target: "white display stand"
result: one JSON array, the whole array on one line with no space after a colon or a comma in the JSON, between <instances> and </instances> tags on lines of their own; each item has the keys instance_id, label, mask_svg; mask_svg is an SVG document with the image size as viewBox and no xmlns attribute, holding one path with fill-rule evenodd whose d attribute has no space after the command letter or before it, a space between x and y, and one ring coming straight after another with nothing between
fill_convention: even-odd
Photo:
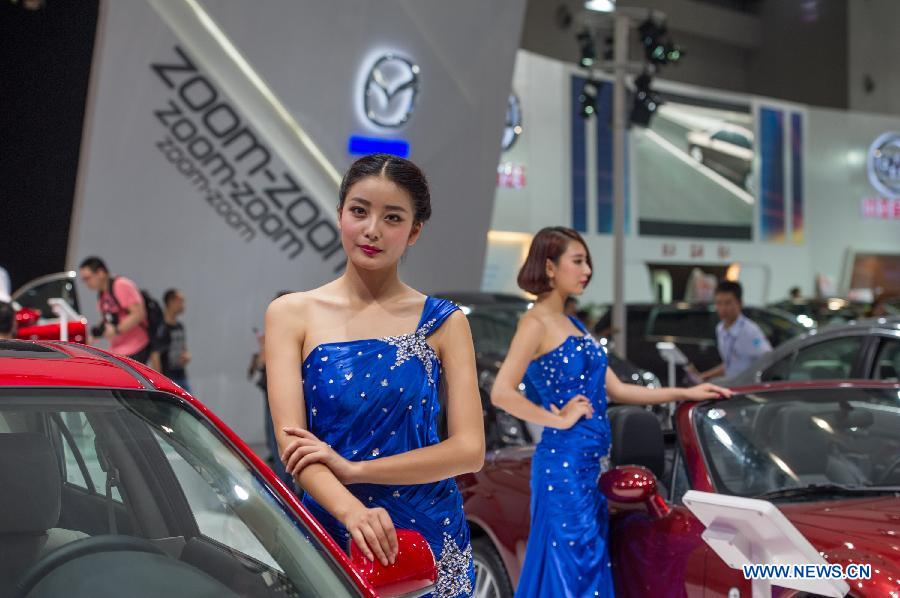
<instances>
[{"instance_id":1,"label":"white display stand","mask_svg":"<svg viewBox=\"0 0 900 598\"><path fill-rule=\"evenodd\" d=\"M746 564L800 564L825 565L829 564L809 542L771 502L767 501L689 490L683 497L684 505L707 527L701 537L722 560L732 568L739 569ZM777 586L838 598L845 596L850 590L849 586L843 579L777 579ZM752 598L772 598L772 580L752 580Z\"/></svg>"},{"instance_id":2,"label":"white display stand","mask_svg":"<svg viewBox=\"0 0 900 598\"><path fill-rule=\"evenodd\" d=\"M688 359L674 343L661 341L656 343L656 347L662 359L668 363L668 386L673 387L677 386L675 378L675 365L684 366L690 363Z\"/></svg>"},{"instance_id":3,"label":"white display stand","mask_svg":"<svg viewBox=\"0 0 900 598\"><path fill-rule=\"evenodd\" d=\"M80 317L64 299L60 298L51 298L47 301L53 311L60 319L60 340L64 341L68 341L68 325L69 321L78 321Z\"/></svg>"}]
</instances>

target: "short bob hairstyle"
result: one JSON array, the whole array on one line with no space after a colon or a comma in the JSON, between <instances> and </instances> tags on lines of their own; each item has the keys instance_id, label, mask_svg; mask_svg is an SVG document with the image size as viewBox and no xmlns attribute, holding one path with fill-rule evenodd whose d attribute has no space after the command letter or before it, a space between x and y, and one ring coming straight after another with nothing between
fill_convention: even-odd
<instances>
[{"instance_id":1,"label":"short bob hairstyle","mask_svg":"<svg viewBox=\"0 0 900 598\"><path fill-rule=\"evenodd\" d=\"M571 242L576 241L585 248L587 264L593 271L593 265L588 247L581 235L576 231L570 228L557 226L544 228L539 231L532 240L526 260L519 272L517 280L518 286L524 290L535 295L540 295L552 290L553 286L546 272L546 263L549 259L555 264L559 264L559 259L565 252Z\"/></svg>"}]
</instances>

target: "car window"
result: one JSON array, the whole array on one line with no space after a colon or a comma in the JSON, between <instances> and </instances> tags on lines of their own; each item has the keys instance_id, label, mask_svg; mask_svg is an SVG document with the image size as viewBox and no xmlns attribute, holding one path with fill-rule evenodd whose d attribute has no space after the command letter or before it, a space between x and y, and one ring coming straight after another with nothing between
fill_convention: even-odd
<instances>
[{"instance_id":1,"label":"car window","mask_svg":"<svg viewBox=\"0 0 900 598\"><path fill-rule=\"evenodd\" d=\"M806 380L839 379L850 377L853 366L862 347L864 336L849 336L823 341L799 350L791 366L787 379L792 380Z\"/></svg>"},{"instance_id":2,"label":"car window","mask_svg":"<svg viewBox=\"0 0 900 598\"><path fill-rule=\"evenodd\" d=\"M761 377L761 381L782 381L789 380L794 358L796 355L795 353L784 357L762 372Z\"/></svg>"},{"instance_id":3,"label":"car window","mask_svg":"<svg viewBox=\"0 0 900 598\"><path fill-rule=\"evenodd\" d=\"M888 381L898 381L900 374L900 340L894 339L886 339L881 342L872 372L873 379Z\"/></svg>"},{"instance_id":4,"label":"car window","mask_svg":"<svg viewBox=\"0 0 900 598\"><path fill-rule=\"evenodd\" d=\"M98 448L101 453L105 450L102 443L98 442L96 434L85 412L81 411L75 412L71 411L52 415L52 427L56 429L58 441L63 450L63 465L65 480L68 484L106 496L106 486L109 475L103 464L107 462L98 453ZM119 488L113 484L110 488L110 497L119 502L123 502Z\"/></svg>"},{"instance_id":5,"label":"car window","mask_svg":"<svg viewBox=\"0 0 900 598\"><path fill-rule=\"evenodd\" d=\"M92 389L0 389L0 432L10 450L36 455L33 461L21 460L21 467L33 466L37 473L19 476L21 482L5 490L20 493L20 504L35 503L24 519L45 525L53 548L91 536L126 536L163 550L167 556L135 560L135 579L145 579L176 566L198 584L209 584L211 578L242 597L285 596L335 597L352 595L349 579L322 544L243 457L211 424L177 397L157 392ZM119 473L121 495L113 493L114 502L106 498L107 471ZM60 493L56 501L29 501L29 496L56 488ZM55 522L40 510L53 503L59 505ZM38 561L23 553L20 571L26 571ZM11 581L5 577L0 569L0 595ZM58 462L48 461L46 454L56 454ZM15 463L6 462L4 477ZM178 561L168 566L160 558Z\"/></svg>"},{"instance_id":6,"label":"car window","mask_svg":"<svg viewBox=\"0 0 900 598\"><path fill-rule=\"evenodd\" d=\"M282 572L281 567L276 563L240 518L235 515L231 502L223 495L215 491L215 487L202 477L203 468L191 464L170 444L161 438L155 431L154 436L168 461L184 492L185 497L189 504L200 532L206 536L226 546L231 546Z\"/></svg>"},{"instance_id":7,"label":"car window","mask_svg":"<svg viewBox=\"0 0 900 598\"><path fill-rule=\"evenodd\" d=\"M713 312L706 310L690 310L659 310L652 322L650 336L663 337L667 336L690 339L715 339L715 332L716 318Z\"/></svg>"},{"instance_id":8,"label":"car window","mask_svg":"<svg viewBox=\"0 0 900 598\"><path fill-rule=\"evenodd\" d=\"M900 467L894 457L900 450L900 398L894 389L853 388L836 385L830 388L790 389L739 396L728 401L708 403L698 408L694 415L698 440L706 458L709 473L717 492L750 497L785 488L827 484L854 486L893 486L900 483Z\"/></svg>"},{"instance_id":9,"label":"car window","mask_svg":"<svg viewBox=\"0 0 900 598\"><path fill-rule=\"evenodd\" d=\"M473 338L474 349L479 353L490 353L500 355L506 354L517 327L519 313L511 310L479 310L471 313L468 318Z\"/></svg>"},{"instance_id":10,"label":"car window","mask_svg":"<svg viewBox=\"0 0 900 598\"><path fill-rule=\"evenodd\" d=\"M752 149L752 144L750 140L746 137L738 133L734 133L734 138L733 142L734 144L746 149Z\"/></svg>"},{"instance_id":11,"label":"car window","mask_svg":"<svg viewBox=\"0 0 900 598\"><path fill-rule=\"evenodd\" d=\"M719 131L714 134L711 137L712 140L725 141L727 142L727 132L725 131Z\"/></svg>"}]
</instances>

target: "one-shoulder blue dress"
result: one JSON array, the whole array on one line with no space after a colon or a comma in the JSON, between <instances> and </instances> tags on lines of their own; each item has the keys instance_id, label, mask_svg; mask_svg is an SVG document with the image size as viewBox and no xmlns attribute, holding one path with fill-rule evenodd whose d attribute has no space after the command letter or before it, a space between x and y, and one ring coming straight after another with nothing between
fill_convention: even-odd
<instances>
[{"instance_id":1,"label":"one-shoulder blue dress","mask_svg":"<svg viewBox=\"0 0 900 598\"><path fill-rule=\"evenodd\" d=\"M309 430L349 461L360 461L395 455L439 443L438 431L440 362L427 340L458 307L450 301L427 296L421 318L415 331L405 335L320 344L310 353L301 366ZM433 483L409 485L354 484L347 487L366 506L386 508L396 528L416 530L422 534L432 549L438 564L438 578L434 595L440 597L471 596L474 586L474 571L469 529L463 513L463 502L455 480L448 479ZM341 546L348 549L351 538L344 526L307 494L302 501Z\"/></svg>"},{"instance_id":2,"label":"one-shoulder blue dress","mask_svg":"<svg viewBox=\"0 0 900 598\"><path fill-rule=\"evenodd\" d=\"M531 484L531 524L523 568L516 594L517 598L546 597L610 597L614 595L607 540L608 524L607 501L598 486L599 475L607 467L611 436L606 411L605 378L608 364L605 350L589 334L577 318L569 318L584 334L567 338L560 346L530 362L523 379L527 397L547 409L553 405L560 409L574 396L580 394L589 398L594 410L593 419L581 419L568 430L545 428L533 455Z\"/></svg>"}]
</instances>

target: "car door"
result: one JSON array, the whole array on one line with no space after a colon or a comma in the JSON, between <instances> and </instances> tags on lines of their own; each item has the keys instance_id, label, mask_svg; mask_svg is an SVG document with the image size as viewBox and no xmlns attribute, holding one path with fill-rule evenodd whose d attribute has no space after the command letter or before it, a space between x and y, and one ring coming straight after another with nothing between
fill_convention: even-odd
<instances>
[{"instance_id":1,"label":"car door","mask_svg":"<svg viewBox=\"0 0 900 598\"><path fill-rule=\"evenodd\" d=\"M731 149L732 144L728 140L728 132L724 130L720 130L710 137L709 149L707 155L707 164L714 170L726 176L727 176L730 170L729 166Z\"/></svg>"}]
</instances>

